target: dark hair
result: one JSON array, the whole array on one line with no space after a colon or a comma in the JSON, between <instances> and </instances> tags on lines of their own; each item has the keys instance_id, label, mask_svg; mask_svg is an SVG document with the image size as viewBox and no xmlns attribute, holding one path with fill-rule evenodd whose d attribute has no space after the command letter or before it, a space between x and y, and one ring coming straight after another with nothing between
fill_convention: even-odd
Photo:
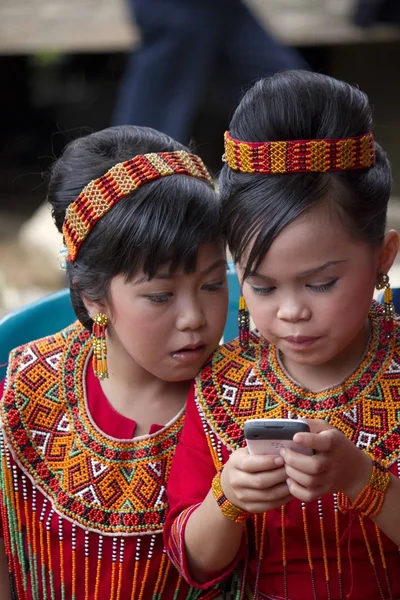
<instances>
[{"instance_id":1,"label":"dark hair","mask_svg":"<svg viewBox=\"0 0 400 600\"><path fill-rule=\"evenodd\" d=\"M330 206L346 225L353 236L375 245L380 244L385 234L387 206L391 190L391 171L387 156L376 142L376 166L370 169L333 173L279 174L247 174L235 172L225 165L220 174L220 188L222 207L222 227L235 262L240 261L250 242L254 242L244 269L244 278L248 277L251 271L257 268L274 240L282 230L302 213L322 201L329 202ZM346 83L324 75L302 71L287 71L259 81L246 93L234 114L230 126L230 133L233 138L251 142L352 137L372 131L372 114L367 96L357 88Z\"/></svg>"},{"instance_id":2,"label":"dark hair","mask_svg":"<svg viewBox=\"0 0 400 600\"><path fill-rule=\"evenodd\" d=\"M212 186L196 178L183 175L171 175L145 184L136 191L118 202L111 210L100 219L81 246L76 261L68 264L67 269L72 303L77 317L88 330L93 324L82 301L83 294L90 299L97 302L107 297L110 281L115 275L123 274L128 281L138 270L143 270L150 280L162 264L168 264L171 272L183 267L185 272L195 271L198 251L201 244L219 239L220 231L219 217L220 207L217 196ZM53 208L53 215L57 228L61 231L67 207L90 181L100 177L116 164L132 158L137 155L153 152L188 150L183 146L166 135L149 128L130 126L109 128L76 140L67 145L62 155L52 167L48 190L48 200Z\"/></svg>"}]
</instances>

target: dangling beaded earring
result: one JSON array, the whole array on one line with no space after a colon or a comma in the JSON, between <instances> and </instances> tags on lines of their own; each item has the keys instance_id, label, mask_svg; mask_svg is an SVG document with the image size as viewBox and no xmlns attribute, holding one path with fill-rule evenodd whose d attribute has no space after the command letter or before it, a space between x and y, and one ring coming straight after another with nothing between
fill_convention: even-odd
<instances>
[{"instance_id":1,"label":"dangling beaded earring","mask_svg":"<svg viewBox=\"0 0 400 600\"><path fill-rule=\"evenodd\" d=\"M391 322L395 315L395 307L394 309L392 290L390 286L389 276L386 274L379 274L376 286L376 290L384 290L384 303L385 317L386 321Z\"/></svg>"},{"instance_id":2,"label":"dangling beaded earring","mask_svg":"<svg viewBox=\"0 0 400 600\"><path fill-rule=\"evenodd\" d=\"M250 328L250 319L249 312L244 298L241 294L239 301L238 321L239 335L239 343L242 348L247 348L249 344Z\"/></svg>"},{"instance_id":3,"label":"dangling beaded earring","mask_svg":"<svg viewBox=\"0 0 400 600\"><path fill-rule=\"evenodd\" d=\"M92 338L93 348L93 356L92 361L94 373L99 379L103 380L108 377L107 356L106 333L106 329L108 321L107 315L100 313L93 318Z\"/></svg>"}]
</instances>

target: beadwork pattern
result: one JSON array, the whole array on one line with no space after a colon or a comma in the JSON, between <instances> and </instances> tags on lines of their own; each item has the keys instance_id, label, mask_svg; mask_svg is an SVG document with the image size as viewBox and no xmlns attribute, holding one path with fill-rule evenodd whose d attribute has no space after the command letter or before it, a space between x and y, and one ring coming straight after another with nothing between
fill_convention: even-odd
<instances>
[{"instance_id":1,"label":"beadwork pattern","mask_svg":"<svg viewBox=\"0 0 400 600\"><path fill-rule=\"evenodd\" d=\"M210 359L196 380L196 401L201 413L221 440L232 450L245 445L243 434L244 422L250 418L322 418L341 431L360 448L371 452L376 460L388 467L396 458L400 447L400 396L397 391L400 385L400 324L396 322L394 335L389 335L391 324L386 321L383 307L374 301L370 310L371 336L368 351L356 372L339 386L316 393L305 390L288 377L280 365L277 350L274 346L267 344L252 332L248 349L243 349L236 340L220 347Z\"/></svg>"},{"instance_id":2,"label":"beadwork pattern","mask_svg":"<svg viewBox=\"0 0 400 600\"><path fill-rule=\"evenodd\" d=\"M332 172L371 168L376 162L376 157L373 134L369 133L356 137L339 139L260 142L247 142L235 139L230 136L229 132L225 132L225 153L223 158L231 169L245 173L255 173L276 174L281 173Z\"/></svg>"},{"instance_id":3,"label":"beadwork pattern","mask_svg":"<svg viewBox=\"0 0 400 600\"><path fill-rule=\"evenodd\" d=\"M194 177L207 182L212 186L212 179L203 162L198 156L181 151L173 152L151 153L137 156L127 161L117 164L101 177L90 182L82 191L76 200L68 206L63 226L63 232L65 244L68 250L68 258L71 263L76 259L80 246L99 219L103 216L119 201L133 192L144 184L166 176L178 174Z\"/></svg>"},{"instance_id":4,"label":"beadwork pattern","mask_svg":"<svg viewBox=\"0 0 400 600\"><path fill-rule=\"evenodd\" d=\"M292 381L280 365L277 350L252 331L247 348L241 347L237 339L217 349L196 380L196 403L215 470L219 471L227 460L231 451L244 446L243 425L248 418L322 418L339 429L360 448L373 456L387 482L386 467L394 474L400 463L400 321L388 323L383 306L373 302L370 313L371 334L368 349L357 371L339 386L316 393L305 390ZM291 568L291 541L297 547L294 551L295 562L306 561L309 569L309 597L314 600L351 597L343 579L353 569L350 542L343 542L343 536L348 526L348 516L341 513L339 504L340 494L332 494L306 504L294 499L284 507L270 511L264 515L262 525L258 514L246 522L248 530L254 530L254 544L249 550L249 560L254 561L250 578L245 566L241 576L242 584L237 600L259 598L259 584L263 569L274 569L263 556L267 548L281 544L282 582L280 586L281 596L286 600L296 596L296 567ZM396 546L386 538L372 522L361 514L355 516L353 531L362 538L371 571L364 574L376 589L376 597L382 600L393 598L392 587L395 575ZM178 516L172 529L176 545L174 560L179 567L179 557L184 551L183 526ZM300 560L298 543L301 532L297 526L302 520L304 555ZM220 450L221 443L225 448L223 457ZM378 487L384 485L379 476ZM263 584L268 587L268 582L266 577ZM390 560L390 573L386 564ZM267 598L268 592L261 589Z\"/></svg>"},{"instance_id":5,"label":"beadwork pattern","mask_svg":"<svg viewBox=\"0 0 400 600\"><path fill-rule=\"evenodd\" d=\"M9 366L10 380L16 380L6 391L1 409L1 414L7 439L20 466L52 502L57 511L84 527L109 534L122 531L127 535L161 531L168 507L165 488L174 452L183 424L183 414L173 424L142 440L128 441L113 440L101 434L89 418L85 398L83 372L91 351L90 333L79 324L52 337L41 340L14 352Z\"/></svg>"},{"instance_id":6,"label":"beadwork pattern","mask_svg":"<svg viewBox=\"0 0 400 600\"><path fill-rule=\"evenodd\" d=\"M84 384L86 366L90 360L91 342L89 332L77 323L57 334L18 348L11 355L5 391L1 404L0 451L0 510L13 597L23 600L98 600L105 598L112 600L211 600L221 595L219 589L215 587L206 592L190 587L172 565L165 552L161 534L168 505L165 490L183 419L182 414L158 432L135 440L118 440L102 434L91 421L85 396Z\"/></svg>"}]
</instances>

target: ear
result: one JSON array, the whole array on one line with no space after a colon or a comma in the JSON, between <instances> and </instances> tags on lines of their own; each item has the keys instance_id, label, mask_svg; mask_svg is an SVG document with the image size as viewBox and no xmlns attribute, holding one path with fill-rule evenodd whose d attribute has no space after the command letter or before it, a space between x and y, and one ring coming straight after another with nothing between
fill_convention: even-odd
<instances>
[{"instance_id":1,"label":"ear","mask_svg":"<svg viewBox=\"0 0 400 600\"><path fill-rule=\"evenodd\" d=\"M93 320L96 315L100 313L106 313L106 308L104 304L104 303L99 302L95 302L90 299L86 296L82 294L82 300L89 315L92 320Z\"/></svg>"},{"instance_id":2,"label":"ear","mask_svg":"<svg viewBox=\"0 0 400 600\"><path fill-rule=\"evenodd\" d=\"M387 274L392 266L395 260L399 250L399 246L400 242L398 233L394 230L389 230L385 235L379 254L378 267L378 273Z\"/></svg>"}]
</instances>

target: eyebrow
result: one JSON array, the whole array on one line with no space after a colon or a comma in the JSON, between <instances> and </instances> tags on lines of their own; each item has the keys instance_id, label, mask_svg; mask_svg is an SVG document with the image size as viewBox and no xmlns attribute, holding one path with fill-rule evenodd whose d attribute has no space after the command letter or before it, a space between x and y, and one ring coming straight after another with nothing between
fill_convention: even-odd
<instances>
[{"instance_id":1,"label":"eyebrow","mask_svg":"<svg viewBox=\"0 0 400 600\"><path fill-rule=\"evenodd\" d=\"M299 278L303 278L315 275L321 273L325 270L333 266L347 262L347 260L337 260L333 261L329 261L323 264L311 269L309 269L299 274ZM265 280L271 280L272 278L261 274L256 271L252 271L248 277L256 277Z\"/></svg>"},{"instance_id":2,"label":"eyebrow","mask_svg":"<svg viewBox=\"0 0 400 600\"><path fill-rule=\"evenodd\" d=\"M158 272L150 279L146 276L141 277L133 282L136 285L141 284L149 281L156 280L170 280L176 277L176 273L162 272ZM203 271L200 275L205 276L209 274L218 268L222 266L227 267L227 263L226 259L219 259L213 263Z\"/></svg>"}]
</instances>

